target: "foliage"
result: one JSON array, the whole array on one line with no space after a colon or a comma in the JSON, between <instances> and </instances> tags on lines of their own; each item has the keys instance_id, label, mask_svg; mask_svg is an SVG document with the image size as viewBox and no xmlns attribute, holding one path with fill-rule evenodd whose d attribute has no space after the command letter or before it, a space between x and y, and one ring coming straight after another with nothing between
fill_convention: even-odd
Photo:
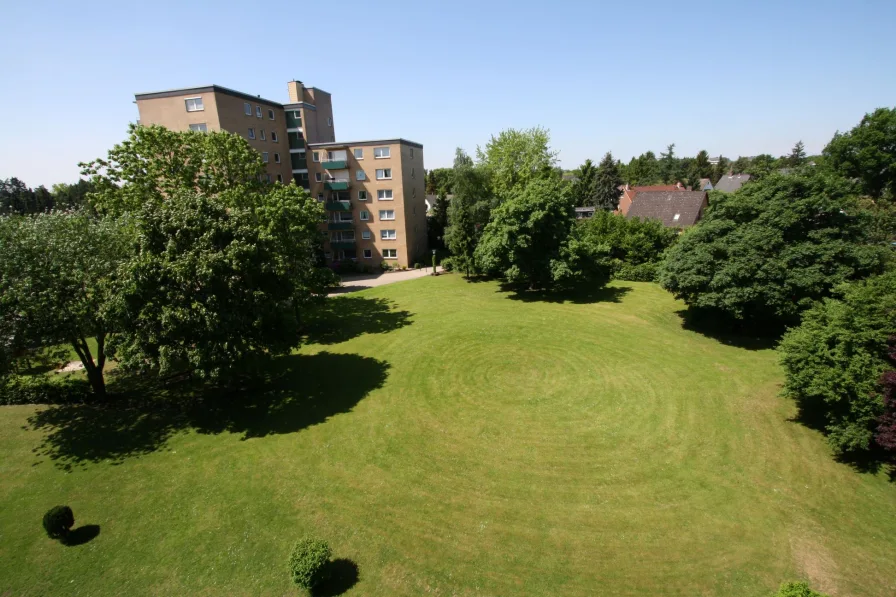
<instances>
[{"instance_id":1,"label":"foliage","mask_svg":"<svg viewBox=\"0 0 896 597\"><path fill-rule=\"evenodd\" d=\"M661 152L660 159L660 175L663 183L668 184L673 184L679 181L680 177L679 162L674 153L675 143L668 145L665 152Z\"/></svg>"},{"instance_id":2,"label":"foliage","mask_svg":"<svg viewBox=\"0 0 896 597\"><path fill-rule=\"evenodd\" d=\"M643 263L635 265L623 263L614 269L613 274L613 279L626 281L649 282L653 282L657 281L658 269L658 263Z\"/></svg>"},{"instance_id":3,"label":"foliage","mask_svg":"<svg viewBox=\"0 0 896 597\"><path fill-rule=\"evenodd\" d=\"M332 555L329 545L324 541L307 537L295 542L289 560L289 570L292 581L301 588L311 589L327 579L327 566Z\"/></svg>"},{"instance_id":4,"label":"foliage","mask_svg":"<svg viewBox=\"0 0 896 597\"><path fill-rule=\"evenodd\" d=\"M193 191L209 197L218 197L225 205L247 207L246 200L252 200L265 185L261 180L265 170L261 154L239 135L221 131L200 132L194 131L178 132L159 126L140 126L130 125L128 138L108 152L108 157L81 164L82 172L95 186L96 192L90 194L89 199L99 211L112 214L140 211L145 204L158 202L159 198L172 197L183 191Z\"/></svg>"},{"instance_id":5,"label":"foliage","mask_svg":"<svg viewBox=\"0 0 896 597\"><path fill-rule=\"evenodd\" d=\"M435 249L444 248L444 239L445 233L448 223L448 217L449 201L444 191L439 193L435 203L427 215L427 230L429 247Z\"/></svg>"},{"instance_id":6,"label":"foliage","mask_svg":"<svg viewBox=\"0 0 896 597\"><path fill-rule=\"evenodd\" d=\"M744 172L750 175L752 180L758 180L774 172L778 168L776 158L769 154L760 154L752 159Z\"/></svg>"},{"instance_id":7,"label":"foliage","mask_svg":"<svg viewBox=\"0 0 896 597\"><path fill-rule=\"evenodd\" d=\"M455 193L448 207L448 225L444 236L445 244L454 256L455 267L468 276L476 271L474 253L480 235L488 221L495 202L488 183L487 175L483 169L475 165L473 160L459 147L456 152L453 175Z\"/></svg>"},{"instance_id":8,"label":"foliage","mask_svg":"<svg viewBox=\"0 0 896 597\"><path fill-rule=\"evenodd\" d=\"M808 583L804 582L786 582L783 583L774 597L826 597L825 595L810 589Z\"/></svg>"},{"instance_id":9,"label":"foliage","mask_svg":"<svg viewBox=\"0 0 896 597\"><path fill-rule=\"evenodd\" d=\"M679 236L674 229L667 228L658 220L634 218L628 219L620 214L597 211L592 218L580 220L576 223L582 231L584 237L594 244L602 244L609 247L611 259L631 265L658 262L666 249L673 245Z\"/></svg>"},{"instance_id":10,"label":"foliage","mask_svg":"<svg viewBox=\"0 0 896 597\"><path fill-rule=\"evenodd\" d=\"M549 148L550 139L549 130L539 127L524 130L512 129L504 130L496 136L492 136L483 149L477 147L477 158L490 182L493 194L503 200L524 188L532 181L552 177L554 167L557 161L557 152Z\"/></svg>"},{"instance_id":11,"label":"foliage","mask_svg":"<svg viewBox=\"0 0 896 597\"><path fill-rule=\"evenodd\" d=\"M573 202L577 206L581 206L594 205L594 198L597 170L593 163L590 159L586 159L575 173L576 179L572 185L571 194Z\"/></svg>"},{"instance_id":12,"label":"foliage","mask_svg":"<svg viewBox=\"0 0 896 597\"><path fill-rule=\"evenodd\" d=\"M888 353L889 365L892 369L884 372L878 382L880 387L883 400L883 413L878 419L875 439L878 445L891 452L896 452L896 336L891 336L888 341Z\"/></svg>"},{"instance_id":13,"label":"foliage","mask_svg":"<svg viewBox=\"0 0 896 597\"><path fill-rule=\"evenodd\" d=\"M562 279L567 279L571 274L570 270L560 265L574 219L574 207L568 194L564 193L559 181L543 180L534 182L499 205L492 213L492 219L486 227L475 253L476 265L485 273L501 277L512 283L525 283L531 288L545 288Z\"/></svg>"},{"instance_id":14,"label":"foliage","mask_svg":"<svg viewBox=\"0 0 896 597\"><path fill-rule=\"evenodd\" d=\"M713 166L711 177L711 183L715 186L723 176L727 174L729 170L730 162L727 158L720 156L717 164Z\"/></svg>"},{"instance_id":15,"label":"foliage","mask_svg":"<svg viewBox=\"0 0 896 597\"><path fill-rule=\"evenodd\" d=\"M731 165L731 173L736 175L739 174L745 174L750 166L751 162L750 158L739 156Z\"/></svg>"},{"instance_id":16,"label":"foliage","mask_svg":"<svg viewBox=\"0 0 896 597\"><path fill-rule=\"evenodd\" d=\"M43 527L49 538L56 539L64 539L68 534L75 522L72 509L68 506L55 506L45 513L42 521Z\"/></svg>"},{"instance_id":17,"label":"foliage","mask_svg":"<svg viewBox=\"0 0 896 597\"><path fill-rule=\"evenodd\" d=\"M20 179L13 177L5 180L0 180L0 214L20 214L39 213L52 209L54 205L53 197L45 187L41 186L36 189L31 189Z\"/></svg>"},{"instance_id":18,"label":"foliage","mask_svg":"<svg viewBox=\"0 0 896 597\"><path fill-rule=\"evenodd\" d=\"M80 178L77 183L73 184L60 183L52 186L52 195L55 209L65 209L69 210L87 208L88 206L88 195L95 191L95 185L91 182Z\"/></svg>"},{"instance_id":19,"label":"foliage","mask_svg":"<svg viewBox=\"0 0 896 597\"><path fill-rule=\"evenodd\" d=\"M712 174L712 165L709 160L708 152L705 150L701 150L697 155L695 159L694 166L695 173L698 178L710 178Z\"/></svg>"},{"instance_id":20,"label":"foliage","mask_svg":"<svg viewBox=\"0 0 896 597\"><path fill-rule=\"evenodd\" d=\"M891 201L896 200L896 108L879 108L873 112L865 115L857 126L845 133L837 133L823 151L824 159L846 177L858 179L862 192L874 198L886 197Z\"/></svg>"},{"instance_id":21,"label":"foliage","mask_svg":"<svg viewBox=\"0 0 896 597\"><path fill-rule=\"evenodd\" d=\"M586 205L592 205L600 210L611 211L617 208L621 193L619 187L623 185L623 181L620 175L617 164L610 152L607 152L598 166L595 177L591 202Z\"/></svg>"},{"instance_id":22,"label":"foliage","mask_svg":"<svg viewBox=\"0 0 896 597\"><path fill-rule=\"evenodd\" d=\"M810 419L823 419L830 443L838 453L862 451L870 449L878 418L883 412L881 377L890 366L888 339L896 333L896 270L841 288L842 298L822 301L805 313L801 325L788 331L781 344L781 359L786 375L784 393L796 402L804 416Z\"/></svg>"},{"instance_id":23,"label":"foliage","mask_svg":"<svg viewBox=\"0 0 896 597\"><path fill-rule=\"evenodd\" d=\"M11 329L18 335L12 342L19 346L44 346L65 343L72 345L84 365L87 376L96 394L105 394L104 368L106 359L105 342L116 323L109 309L115 297L114 284L119 275L119 268L131 255L132 230L125 219L95 219L81 212L50 212L35 215L0 217L0 319L2 328ZM97 348L94 355L87 341L88 337L95 339Z\"/></svg>"},{"instance_id":24,"label":"foliage","mask_svg":"<svg viewBox=\"0 0 896 597\"><path fill-rule=\"evenodd\" d=\"M453 168L439 168L428 171L426 179L426 193L431 195L444 194L453 194Z\"/></svg>"},{"instance_id":25,"label":"foliage","mask_svg":"<svg viewBox=\"0 0 896 597\"><path fill-rule=\"evenodd\" d=\"M70 378L59 380L52 380L45 375L5 375L0 377L0 405L33 404L67 404L84 402L89 398L90 387L81 380Z\"/></svg>"},{"instance_id":26,"label":"foliage","mask_svg":"<svg viewBox=\"0 0 896 597\"><path fill-rule=\"evenodd\" d=\"M626 172L627 182L633 186L656 184L661 181L662 175L660 169L660 164L653 152L649 151L636 158L632 158L626 168Z\"/></svg>"},{"instance_id":27,"label":"foliage","mask_svg":"<svg viewBox=\"0 0 896 597\"><path fill-rule=\"evenodd\" d=\"M452 272L455 268L454 259L451 257L445 257L440 260L439 265L444 271Z\"/></svg>"},{"instance_id":28,"label":"foliage","mask_svg":"<svg viewBox=\"0 0 896 597\"><path fill-rule=\"evenodd\" d=\"M882 248L867 244L869 215L858 208L851 183L815 170L787 176L776 174L744 187L735 194L716 197L702 222L686 232L667 254L660 275L661 285L692 307L713 309L738 319L764 320L770 323L795 323L801 313L817 300L830 295L833 288L844 282L864 277L880 269L883 258Z\"/></svg>"},{"instance_id":29,"label":"foliage","mask_svg":"<svg viewBox=\"0 0 896 597\"><path fill-rule=\"evenodd\" d=\"M802 166L806 161L806 154L803 142L799 140L793 147L789 156L787 156L786 161L787 166L791 168L796 168Z\"/></svg>"}]
</instances>

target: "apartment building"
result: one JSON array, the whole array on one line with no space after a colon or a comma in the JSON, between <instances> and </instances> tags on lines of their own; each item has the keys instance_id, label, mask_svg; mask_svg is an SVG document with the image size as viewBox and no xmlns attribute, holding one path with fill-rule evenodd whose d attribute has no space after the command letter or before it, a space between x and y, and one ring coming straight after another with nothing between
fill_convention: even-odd
<instances>
[{"instance_id":1,"label":"apartment building","mask_svg":"<svg viewBox=\"0 0 896 597\"><path fill-rule=\"evenodd\" d=\"M288 84L289 103L282 104L216 85L135 94L141 124L157 124L174 130L227 131L241 135L262 155L267 167L266 177L270 181L287 183L291 180L307 189L325 205L327 217L321 225L325 256L329 263L352 261L378 268L383 262L396 266L412 266L416 261L427 262L425 179L422 144L401 139L349 142L336 142L330 93L291 80Z\"/></svg>"},{"instance_id":2,"label":"apartment building","mask_svg":"<svg viewBox=\"0 0 896 597\"><path fill-rule=\"evenodd\" d=\"M307 142L333 142L335 137L331 96L325 91L312 87L307 87L300 81L289 81L288 86L289 103L283 104L216 85L134 94L139 114L139 123L160 125L173 130L218 131L223 130L241 135L260 153L266 164L268 180L287 183L291 180L309 189L309 176L306 156Z\"/></svg>"},{"instance_id":3,"label":"apartment building","mask_svg":"<svg viewBox=\"0 0 896 597\"><path fill-rule=\"evenodd\" d=\"M328 261L339 262L351 260L376 267L384 262L399 266L411 266L417 261L426 262L427 239L426 231L425 176L422 145L405 139L348 142L310 143L307 150L311 152L309 167L312 194L325 204L327 215L324 249Z\"/></svg>"}]
</instances>

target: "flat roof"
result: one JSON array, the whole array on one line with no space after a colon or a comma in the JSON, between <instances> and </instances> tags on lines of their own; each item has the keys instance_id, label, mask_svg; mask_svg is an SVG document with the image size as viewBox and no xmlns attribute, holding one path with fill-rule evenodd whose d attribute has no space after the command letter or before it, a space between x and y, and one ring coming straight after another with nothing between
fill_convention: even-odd
<instances>
[{"instance_id":1,"label":"flat roof","mask_svg":"<svg viewBox=\"0 0 896 597\"><path fill-rule=\"evenodd\" d=\"M145 100L180 96L201 93L215 92L222 93L237 97L267 104L282 108L287 107L303 106L316 109L314 105L305 102L291 103L284 104L225 87L213 84L209 85L174 89L151 92L135 93L135 100ZM328 92L315 87L305 87L314 90L330 95Z\"/></svg>"},{"instance_id":2,"label":"flat roof","mask_svg":"<svg viewBox=\"0 0 896 597\"><path fill-rule=\"evenodd\" d=\"M400 138L395 138L393 139L367 140L361 141L324 142L314 143L309 143L308 147L332 147L355 146L377 145L392 144L402 144L417 147L423 149L423 144Z\"/></svg>"}]
</instances>

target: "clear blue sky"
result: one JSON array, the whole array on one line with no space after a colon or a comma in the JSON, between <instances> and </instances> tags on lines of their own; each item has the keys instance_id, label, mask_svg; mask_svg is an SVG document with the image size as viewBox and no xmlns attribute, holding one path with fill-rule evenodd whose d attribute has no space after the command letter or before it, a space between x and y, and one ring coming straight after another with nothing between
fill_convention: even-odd
<instances>
[{"instance_id":1,"label":"clear blue sky","mask_svg":"<svg viewBox=\"0 0 896 597\"><path fill-rule=\"evenodd\" d=\"M896 105L896 4L893 0L704 2L630 1L603 2L531 1L299 2L267 5L267 13L247 0L125 2L5 1L0 70L4 85L0 100L0 179L16 175L32 186L77 180L77 161L98 157L124 137L128 123L137 119L133 93L213 83L285 102L287 81L294 78L333 93L337 140L403 137L424 143L427 168L449 166L456 146L472 152L504 127L548 127L564 168L572 168L609 150L624 161L646 150L660 151L673 141L679 154L692 155L701 149L733 157L761 153L784 154L800 138L811 154L820 151L836 130L849 128L875 107ZM309 39L308 30L324 34Z\"/></svg>"}]
</instances>

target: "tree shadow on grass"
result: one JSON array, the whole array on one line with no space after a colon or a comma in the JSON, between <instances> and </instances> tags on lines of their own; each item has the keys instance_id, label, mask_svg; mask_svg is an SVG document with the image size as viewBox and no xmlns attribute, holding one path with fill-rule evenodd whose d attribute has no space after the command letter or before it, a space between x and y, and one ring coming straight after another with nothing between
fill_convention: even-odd
<instances>
[{"instance_id":1,"label":"tree shadow on grass","mask_svg":"<svg viewBox=\"0 0 896 597\"><path fill-rule=\"evenodd\" d=\"M67 405L53 406L37 412L28 419L31 428L45 432L44 440L34 453L47 457L66 470L91 462L106 461L113 464L157 450L174 434L191 429L207 434L238 433L245 439L296 432L325 421L335 415L351 411L360 400L386 382L389 365L376 359L352 354L335 354L324 352L313 355L289 355L275 360L265 378L240 387L217 388L182 382L169 387L151 379L106 404Z\"/></svg>"},{"instance_id":2,"label":"tree shadow on grass","mask_svg":"<svg viewBox=\"0 0 896 597\"><path fill-rule=\"evenodd\" d=\"M73 547L85 544L97 537L100 533L100 525L90 524L92 525L84 525L70 531L63 542L64 545L68 547Z\"/></svg>"},{"instance_id":3,"label":"tree shadow on grass","mask_svg":"<svg viewBox=\"0 0 896 597\"><path fill-rule=\"evenodd\" d=\"M758 326L754 323L747 323L726 318L715 313L691 308L675 312L681 318L683 329L696 332L726 345L752 350L765 350L775 348L783 333L782 327L778 324L764 326Z\"/></svg>"},{"instance_id":4,"label":"tree shadow on grass","mask_svg":"<svg viewBox=\"0 0 896 597\"><path fill-rule=\"evenodd\" d=\"M351 559L340 558L331 561L327 563L327 571L329 578L314 588L311 592L312 597L335 597L343 594L353 587L359 581L359 571L358 567Z\"/></svg>"},{"instance_id":5,"label":"tree shadow on grass","mask_svg":"<svg viewBox=\"0 0 896 597\"><path fill-rule=\"evenodd\" d=\"M632 287L624 286L612 286L596 287L585 284L570 288L550 290L530 290L518 285L503 283L500 287L500 292L508 293L506 298L526 302L535 302L589 304L602 302L619 303L625 295L632 291Z\"/></svg>"},{"instance_id":6,"label":"tree shadow on grass","mask_svg":"<svg viewBox=\"0 0 896 597\"><path fill-rule=\"evenodd\" d=\"M362 297L345 295L330 298L310 316L303 331L303 341L307 343L322 344L337 344L361 335L385 333L402 328L412 323L412 315L409 311L395 309L393 303L383 298Z\"/></svg>"}]
</instances>

